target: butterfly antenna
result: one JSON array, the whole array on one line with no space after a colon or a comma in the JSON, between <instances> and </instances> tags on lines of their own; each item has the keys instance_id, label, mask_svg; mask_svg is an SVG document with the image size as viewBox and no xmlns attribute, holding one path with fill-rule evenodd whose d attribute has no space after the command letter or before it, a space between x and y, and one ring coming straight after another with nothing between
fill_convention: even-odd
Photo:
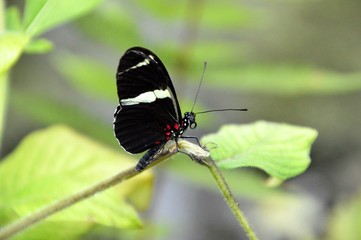
<instances>
[{"instance_id":1,"label":"butterfly antenna","mask_svg":"<svg viewBox=\"0 0 361 240\"><path fill-rule=\"evenodd\" d=\"M226 109L215 109L203 111L195 113L195 114L199 114L213 112L228 111L248 111L248 109L244 108L228 108Z\"/></svg>"},{"instance_id":2,"label":"butterfly antenna","mask_svg":"<svg viewBox=\"0 0 361 240\"><path fill-rule=\"evenodd\" d=\"M206 69L207 63L205 60L202 74L201 80L200 80L196 95L191 109L191 112L193 112L194 107L199 93L200 89L201 86L203 81Z\"/></svg>"}]
</instances>

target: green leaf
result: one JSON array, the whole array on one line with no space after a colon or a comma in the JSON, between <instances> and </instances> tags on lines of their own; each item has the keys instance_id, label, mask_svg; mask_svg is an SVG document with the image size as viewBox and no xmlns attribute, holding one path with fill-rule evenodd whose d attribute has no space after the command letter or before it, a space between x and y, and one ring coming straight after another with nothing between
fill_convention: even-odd
<instances>
[{"instance_id":1,"label":"green leaf","mask_svg":"<svg viewBox=\"0 0 361 240\"><path fill-rule=\"evenodd\" d=\"M234 32L234 28L238 28L246 25L250 22L251 16L251 11L247 9L240 3L232 1L214 1L209 4L205 4L204 9L201 9L200 12L202 23L208 28L218 28L223 30L228 29Z\"/></svg>"},{"instance_id":2,"label":"green leaf","mask_svg":"<svg viewBox=\"0 0 361 240\"><path fill-rule=\"evenodd\" d=\"M345 239L356 240L361 239L361 231L360 227L361 221L361 194L359 193L350 200L345 201L339 204L334 210L331 214L330 220L327 229L328 229L327 234L327 239L332 240Z\"/></svg>"},{"instance_id":3,"label":"green leaf","mask_svg":"<svg viewBox=\"0 0 361 240\"><path fill-rule=\"evenodd\" d=\"M33 36L41 34L46 31L59 25L74 19L87 13L94 9L102 0L80 0L76 1L68 0L36 0L38 1L31 0L27 0L25 4L24 16L23 23L23 28L29 35Z\"/></svg>"},{"instance_id":4,"label":"green leaf","mask_svg":"<svg viewBox=\"0 0 361 240\"><path fill-rule=\"evenodd\" d=\"M271 196L279 195L279 196L288 194L277 188L271 188L266 184L263 176L249 169L244 168L236 171L224 171L223 174L230 188L235 195L245 198L256 200L267 198ZM197 186L211 190L218 193L219 191L215 181L210 181L209 170L198 164L193 164L188 157L182 154L178 154L164 165L173 177L175 176L181 178L188 182L193 186Z\"/></svg>"},{"instance_id":5,"label":"green leaf","mask_svg":"<svg viewBox=\"0 0 361 240\"><path fill-rule=\"evenodd\" d=\"M179 19L184 17L184 13L187 9L188 3L185 1L172 1L172 5L166 0L149 1L147 0L136 0L135 2L140 8L149 12L154 16L158 18L160 17L164 19ZM193 4L190 6L195 7Z\"/></svg>"},{"instance_id":6,"label":"green leaf","mask_svg":"<svg viewBox=\"0 0 361 240\"><path fill-rule=\"evenodd\" d=\"M144 11L145 10L150 13L155 17L164 19L168 21L170 20L177 21L175 20L187 21L191 24L197 24L197 20L201 21L205 28L209 29L211 28L232 29L244 25L249 22L250 12L248 9L244 8L242 4L236 3L233 1L229 1L225 0L221 1L204 2L200 1L189 3L185 1L173 1L171 5L167 0L150 1L144 0L136 0L137 5Z\"/></svg>"},{"instance_id":7,"label":"green leaf","mask_svg":"<svg viewBox=\"0 0 361 240\"><path fill-rule=\"evenodd\" d=\"M21 91L14 91L10 97L10 102L11 106L21 112L27 119L36 121L46 125L59 124L66 124L110 146L114 146L118 147L118 144L115 139L112 132L111 121L104 123L103 121L92 114L83 110L76 106L72 105L74 102L68 103L62 102L56 99L43 95L43 93L32 93ZM27 103L27 108L22 107L25 100ZM113 113L113 109L109 111L110 117Z\"/></svg>"},{"instance_id":8,"label":"green leaf","mask_svg":"<svg viewBox=\"0 0 361 240\"><path fill-rule=\"evenodd\" d=\"M139 43L140 39L140 29L136 27L135 28L136 24L133 15L124 7L119 6L119 4L113 1L107 1L94 11L88 15L81 18L75 22L76 26L83 32L87 35L96 40L107 44L116 49L120 49L121 51L125 51L124 46L143 45Z\"/></svg>"},{"instance_id":9,"label":"green leaf","mask_svg":"<svg viewBox=\"0 0 361 240\"><path fill-rule=\"evenodd\" d=\"M115 76L116 68L112 69L100 62L86 57L82 57L75 55L62 53L56 56L53 61L53 66L75 87L79 90L86 93L90 93L96 96L102 97L106 99L113 100L115 103L117 99L116 94Z\"/></svg>"},{"instance_id":10,"label":"green leaf","mask_svg":"<svg viewBox=\"0 0 361 240\"><path fill-rule=\"evenodd\" d=\"M283 180L293 177L305 171L309 165L311 160L309 156L311 145L317 137L317 131L310 128L289 125L262 121L259 121L254 123L245 125L229 125L222 127L218 133L208 135L202 138L202 144L213 143L217 146L209 151L219 167L223 168L252 167L256 167L263 170L273 177Z\"/></svg>"},{"instance_id":11,"label":"green leaf","mask_svg":"<svg viewBox=\"0 0 361 240\"><path fill-rule=\"evenodd\" d=\"M26 53L33 54L46 53L52 50L53 49L53 45L52 42L46 39L36 39L31 42L26 46L25 51Z\"/></svg>"},{"instance_id":12,"label":"green leaf","mask_svg":"<svg viewBox=\"0 0 361 240\"><path fill-rule=\"evenodd\" d=\"M24 48L27 44L29 40L28 36L24 34L13 32L5 32L0 34L0 75L1 75L7 72L11 66L15 63L23 51Z\"/></svg>"},{"instance_id":13,"label":"green leaf","mask_svg":"<svg viewBox=\"0 0 361 240\"><path fill-rule=\"evenodd\" d=\"M136 164L126 155L121 155L77 133L65 126L60 125L37 131L26 137L14 151L0 163L0 220L2 224L30 214L38 209L54 202L119 172ZM35 230L38 238L46 236L49 229L53 229L52 235L64 236L64 231L62 227L68 227L72 224L87 229L96 224L124 229L139 228L141 223L135 210L126 200L137 199L136 205L142 198L142 206L149 202L152 183L152 175L148 171L140 176L121 184L56 214L47 219L41 224L35 226L29 233L25 232L23 238L28 240ZM71 231L69 236L62 239L72 239Z\"/></svg>"},{"instance_id":14,"label":"green leaf","mask_svg":"<svg viewBox=\"0 0 361 240\"><path fill-rule=\"evenodd\" d=\"M54 222L49 221L45 221L39 224L40 227L30 228L30 229L20 233L10 240L46 240L50 235L52 240L65 240L63 239L72 240L79 240L84 233L89 231L90 225L89 223L81 222L67 221L69 222L57 222L55 225Z\"/></svg>"},{"instance_id":15,"label":"green leaf","mask_svg":"<svg viewBox=\"0 0 361 240\"><path fill-rule=\"evenodd\" d=\"M20 31L21 29L21 20L20 13L18 8L14 6L11 6L6 9L6 29L12 31Z\"/></svg>"},{"instance_id":16,"label":"green leaf","mask_svg":"<svg viewBox=\"0 0 361 240\"><path fill-rule=\"evenodd\" d=\"M269 93L285 94L289 95L306 94L331 94L347 92L358 91L361 89L361 72L349 73L341 73L303 66L279 65L277 66L255 65L243 67L238 66L218 68L220 69L209 67L207 74L207 83L212 83L217 87L247 90Z\"/></svg>"}]
</instances>

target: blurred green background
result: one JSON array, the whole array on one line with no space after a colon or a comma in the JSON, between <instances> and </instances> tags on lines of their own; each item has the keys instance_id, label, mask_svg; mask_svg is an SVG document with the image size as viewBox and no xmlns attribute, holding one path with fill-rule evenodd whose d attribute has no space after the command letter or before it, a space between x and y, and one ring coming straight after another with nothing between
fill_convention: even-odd
<instances>
[{"instance_id":1,"label":"blurred green background","mask_svg":"<svg viewBox=\"0 0 361 240\"><path fill-rule=\"evenodd\" d=\"M198 116L198 129L187 134L198 136L215 131L224 123L249 123L260 119L312 127L319 131L319 136L313 148L311 166L304 174L285 183L280 189L288 194L276 194L277 190L259 187L266 178L265 174L251 169L242 170L241 174L227 176L246 214L261 239L342 239L358 239L361 235L356 226L361 224L360 189L361 175L361 134L359 109L361 84L361 2L356 0L241 1L227 0L150 1L146 0L104 0L93 12L47 33L43 37L50 40L32 46L27 52L37 52L37 47L53 50L41 55L23 55L11 73L9 100L1 158L13 150L21 139L32 130L56 123L65 123L97 140L122 151L113 137L112 120L117 101L115 82L115 72L119 59L127 48L138 45L151 49L160 57L171 75L183 111L190 110L202 72L203 62L209 63L194 111L218 108L249 108L247 113L216 113ZM244 239L243 232L238 226L222 198L209 182L210 176L199 166L177 158L157 168L154 197L149 210L144 213L144 222L154 228L148 230L147 239ZM95 233L106 239L119 239L117 232ZM8 5L23 6L23 1L7 1ZM94 239L94 234L84 238Z\"/></svg>"}]
</instances>

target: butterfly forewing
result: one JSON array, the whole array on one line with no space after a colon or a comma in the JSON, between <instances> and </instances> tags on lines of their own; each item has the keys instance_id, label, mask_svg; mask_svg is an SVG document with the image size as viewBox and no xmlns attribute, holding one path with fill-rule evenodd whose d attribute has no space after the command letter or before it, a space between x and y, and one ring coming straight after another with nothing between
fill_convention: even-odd
<instances>
[{"instance_id":1,"label":"butterfly forewing","mask_svg":"<svg viewBox=\"0 0 361 240\"><path fill-rule=\"evenodd\" d=\"M174 124L180 124L181 120L181 114L175 91L166 69L158 57L147 49L137 47L127 50L120 60L116 77L117 81L117 88L119 100L119 105L114 115L114 129L116 137L123 148L130 153L139 153L165 143L168 139L164 133L166 126L174 126Z\"/></svg>"}]
</instances>

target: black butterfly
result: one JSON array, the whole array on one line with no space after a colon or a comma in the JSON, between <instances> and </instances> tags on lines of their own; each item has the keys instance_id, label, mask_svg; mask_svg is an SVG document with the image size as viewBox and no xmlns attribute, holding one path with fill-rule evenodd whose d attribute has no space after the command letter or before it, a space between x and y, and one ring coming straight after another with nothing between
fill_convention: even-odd
<instances>
[{"instance_id":1,"label":"black butterfly","mask_svg":"<svg viewBox=\"0 0 361 240\"><path fill-rule=\"evenodd\" d=\"M117 91L119 99L119 105L114 114L114 133L120 144L126 151L133 154L148 151L139 161L135 169L140 172L151 163L154 156L163 146L169 140L178 140L189 126L192 130L197 126L194 112L186 112L182 118L181 111L174 88L168 73L165 67L159 58L154 53L144 48L138 47L134 47L127 50L120 60L116 76Z\"/></svg>"}]
</instances>

